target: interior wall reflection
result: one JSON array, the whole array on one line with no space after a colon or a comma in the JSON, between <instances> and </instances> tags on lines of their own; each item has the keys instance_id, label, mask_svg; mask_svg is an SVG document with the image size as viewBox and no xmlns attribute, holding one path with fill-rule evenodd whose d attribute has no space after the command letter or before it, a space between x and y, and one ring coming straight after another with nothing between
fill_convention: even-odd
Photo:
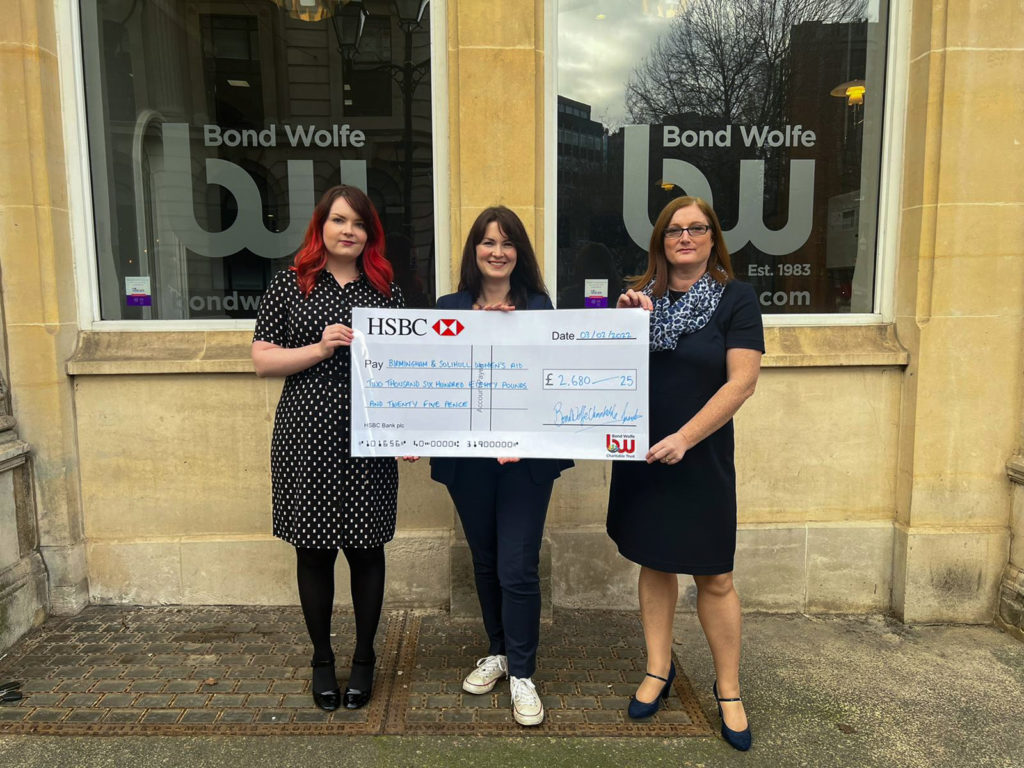
<instances>
[{"instance_id":1,"label":"interior wall reflection","mask_svg":"<svg viewBox=\"0 0 1024 768\"><path fill-rule=\"evenodd\" d=\"M381 215L396 276L410 306L428 306L434 295L434 231L430 72L430 20L427 0L135 0L82 0L82 30L87 113L102 319L251 318L271 275L289 265L317 197L330 186L345 182L366 190Z\"/></svg>"}]
</instances>

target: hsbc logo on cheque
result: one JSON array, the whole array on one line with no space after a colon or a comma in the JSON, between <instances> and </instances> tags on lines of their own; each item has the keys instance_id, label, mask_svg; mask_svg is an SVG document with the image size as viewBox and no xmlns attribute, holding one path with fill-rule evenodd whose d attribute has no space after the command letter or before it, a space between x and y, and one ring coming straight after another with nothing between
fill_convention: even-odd
<instances>
[{"instance_id":1,"label":"hsbc logo on cheque","mask_svg":"<svg viewBox=\"0 0 1024 768\"><path fill-rule=\"evenodd\" d=\"M464 329L464 325L456 319L440 319L433 324L432 328L439 336L458 336Z\"/></svg>"}]
</instances>

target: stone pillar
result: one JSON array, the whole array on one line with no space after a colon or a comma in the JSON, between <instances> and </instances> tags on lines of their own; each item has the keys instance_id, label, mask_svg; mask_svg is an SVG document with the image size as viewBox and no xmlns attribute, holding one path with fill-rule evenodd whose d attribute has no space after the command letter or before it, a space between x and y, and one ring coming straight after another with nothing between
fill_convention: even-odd
<instances>
[{"instance_id":1,"label":"stone pillar","mask_svg":"<svg viewBox=\"0 0 1024 768\"><path fill-rule=\"evenodd\" d=\"M28 458L30 449L28 444L18 438L14 418L10 415L7 387L0 372L0 651L7 648L29 629L41 623L46 618L47 596L46 574L38 549L35 509Z\"/></svg>"},{"instance_id":2,"label":"stone pillar","mask_svg":"<svg viewBox=\"0 0 1024 768\"><path fill-rule=\"evenodd\" d=\"M84 550L71 381L63 369L76 344L78 332L74 269L72 254L53 0L15 0L9 4L0 36L0 120L0 266L4 295L4 317L13 415L17 418L20 435L33 449L32 472L38 519L39 548L50 577L50 609L55 613L75 613L89 601Z\"/></svg>"},{"instance_id":3,"label":"stone pillar","mask_svg":"<svg viewBox=\"0 0 1024 768\"><path fill-rule=\"evenodd\" d=\"M896 333L912 355L903 385L898 468L897 523L893 580L893 610L906 621L992 622L1000 584L1008 560L1011 485L1006 476L1006 461L1019 447L1021 417L1022 315L1024 308L1024 153L1018 135L1024 112L1019 93L1024 81L1024 49L1021 25L1006 21L1021 18L1016 0L913 1L908 72L900 243L896 293Z\"/></svg>"},{"instance_id":4,"label":"stone pillar","mask_svg":"<svg viewBox=\"0 0 1024 768\"><path fill-rule=\"evenodd\" d=\"M1024 458L1016 456L1007 463L1007 472L1014 485L1011 526L1011 544L1009 561L1004 570L999 592L999 600L997 614L997 623L1024 641Z\"/></svg>"}]
</instances>

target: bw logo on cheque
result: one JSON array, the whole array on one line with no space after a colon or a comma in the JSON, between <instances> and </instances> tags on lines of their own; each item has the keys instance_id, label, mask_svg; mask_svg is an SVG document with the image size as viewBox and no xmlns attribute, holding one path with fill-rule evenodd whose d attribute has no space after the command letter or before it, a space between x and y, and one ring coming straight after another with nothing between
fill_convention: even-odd
<instances>
[{"instance_id":1,"label":"bw logo on cheque","mask_svg":"<svg viewBox=\"0 0 1024 768\"><path fill-rule=\"evenodd\" d=\"M630 455L635 453L635 438L622 434L606 434L606 450L611 454L621 454Z\"/></svg>"}]
</instances>

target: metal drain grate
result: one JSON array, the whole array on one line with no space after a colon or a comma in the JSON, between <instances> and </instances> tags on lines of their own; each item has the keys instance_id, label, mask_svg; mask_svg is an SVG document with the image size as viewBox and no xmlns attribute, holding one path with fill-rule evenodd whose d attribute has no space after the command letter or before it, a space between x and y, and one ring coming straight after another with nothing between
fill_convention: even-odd
<instances>
[{"instance_id":1,"label":"metal drain grate","mask_svg":"<svg viewBox=\"0 0 1024 768\"><path fill-rule=\"evenodd\" d=\"M685 676L677 675L673 693L656 716L645 722L630 721L623 711L645 668L641 632L635 615L614 612L556 611L553 621L543 623L536 681L548 715L541 726L523 729L512 721L507 682L488 695L474 696L461 691L461 680L487 646L480 622L452 621L447 614L397 611L384 615L373 699L363 710L325 713L313 707L308 689L309 645L300 611L293 607L179 607L131 608L92 605L77 616L51 620L21 640L0 663L0 679L22 679L25 699L0 705L0 733L115 736L134 735L433 734L642 736L707 736L713 734ZM339 674L345 676L354 632L353 621L340 610L334 620Z\"/></svg>"}]
</instances>

